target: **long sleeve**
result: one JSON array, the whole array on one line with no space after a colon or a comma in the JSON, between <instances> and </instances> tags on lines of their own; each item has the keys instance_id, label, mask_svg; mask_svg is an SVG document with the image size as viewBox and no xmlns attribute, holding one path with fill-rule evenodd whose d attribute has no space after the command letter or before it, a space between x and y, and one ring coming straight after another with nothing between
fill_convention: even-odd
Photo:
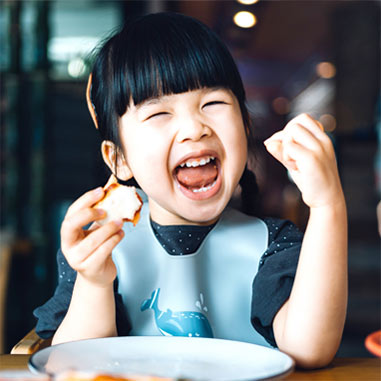
<instances>
[{"instance_id":1,"label":"long sleeve","mask_svg":"<svg viewBox=\"0 0 381 381\"><path fill-rule=\"evenodd\" d=\"M272 324L276 314L289 297L292 289L300 252L303 235L292 222L283 220L269 218L264 220L268 226L269 232L269 244L260 261L258 272L253 282L253 288L251 321L254 327L272 346L276 347Z\"/></svg>"}]
</instances>

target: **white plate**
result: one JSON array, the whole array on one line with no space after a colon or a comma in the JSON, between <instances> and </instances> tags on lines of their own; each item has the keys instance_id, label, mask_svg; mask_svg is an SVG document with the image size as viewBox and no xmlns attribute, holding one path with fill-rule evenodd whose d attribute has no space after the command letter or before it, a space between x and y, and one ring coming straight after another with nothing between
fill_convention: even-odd
<instances>
[{"instance_id":1,"label":"white plate","mask_svg":"<svg viewBox=\"0 0 381 381\"><path fill-rule=\"evenodd\" d=\"M48 374L53 376L68 370L89 371L117 374L138 374L179 379L204 380L220 381L225 380L260 380L276 377L291 372L294 366L293 360L285 354L277 350L249 343L228 340L201 338L146 336L138 337L118 337L86 340L61 344L46 348L32 355L29 361L29 366L32 371Z\"/></svg>"}]
</instances>

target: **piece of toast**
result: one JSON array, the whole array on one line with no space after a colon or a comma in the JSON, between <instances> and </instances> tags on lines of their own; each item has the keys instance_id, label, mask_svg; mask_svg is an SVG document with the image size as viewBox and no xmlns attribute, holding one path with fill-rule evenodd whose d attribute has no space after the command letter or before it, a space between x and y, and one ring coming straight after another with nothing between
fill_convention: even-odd
<instances>
[{"instance_id":1,"label":"piece of toast","mask_svg":"<svg viewBox=\"0 0 381 381\"><path fill-rule=\"evenodd\" d=\"M113 176L108 182L104 188L105 194L103 198L92 207L105 210L107 214L105 218L97 221L99 224L103 225L111 221L121 219L126 222L132 222L134 226L138 223L140 217L140 213L143 203L141 198L137 192L135 187L131 186L125 186L118 183Z\"/></svg>"}]
</instances>

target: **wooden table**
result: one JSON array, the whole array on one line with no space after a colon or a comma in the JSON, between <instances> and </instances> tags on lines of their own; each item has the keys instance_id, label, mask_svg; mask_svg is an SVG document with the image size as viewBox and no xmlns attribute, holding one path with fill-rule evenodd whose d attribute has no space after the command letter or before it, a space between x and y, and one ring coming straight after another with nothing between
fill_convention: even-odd
<instances>
[{"instance_id":1,"label":"wooden table","mask_svg":"<svg viewBox=\"0 0 381 381\"><path fill-rule=\"evenodd\" d=\"M324 380L329 381L333 380L352 381L381 381L381 359L377 358L335 358L331 364L327 367L322 369L309 371L297 370L283 379L288 380L302 381L306 380Z\"/></svg>"},{"instance_id":2,"label":"wooden table","mask_svg":"<svg viewBox=\"0 0 381 381\"><path fill-rule=\"evenodd\" d=\"M331 365L323 369L310 371L297 370L282 379L284 380L307 381L311 380L340 381L381 381L381 359L375 358L335 358ZM0 355L0 372L6 370L22 371L26 372L29 355ZM0 373L0 380L3 380Z\"/></svg>"}]
</instances>

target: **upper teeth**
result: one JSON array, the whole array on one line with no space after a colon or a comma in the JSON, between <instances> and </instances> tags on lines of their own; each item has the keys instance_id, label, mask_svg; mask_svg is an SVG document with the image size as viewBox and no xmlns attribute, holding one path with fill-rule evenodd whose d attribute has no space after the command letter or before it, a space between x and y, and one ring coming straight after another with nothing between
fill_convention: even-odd
<instances>
[{"instance_id":1,"label":"upper teeth","mask_svg":"<svg viewBox=\"0 0 381 381\"><path fill-rule=\"evenodd\" d=\"M180 164L180 167L185 167L183 166L189 167L193 167L202 166L207 164L211 161L215 159L215 157L209 156L211 157L204 158L198 161L197 160L187 161L184 163Z\"/></svg>"}]
</instances>

